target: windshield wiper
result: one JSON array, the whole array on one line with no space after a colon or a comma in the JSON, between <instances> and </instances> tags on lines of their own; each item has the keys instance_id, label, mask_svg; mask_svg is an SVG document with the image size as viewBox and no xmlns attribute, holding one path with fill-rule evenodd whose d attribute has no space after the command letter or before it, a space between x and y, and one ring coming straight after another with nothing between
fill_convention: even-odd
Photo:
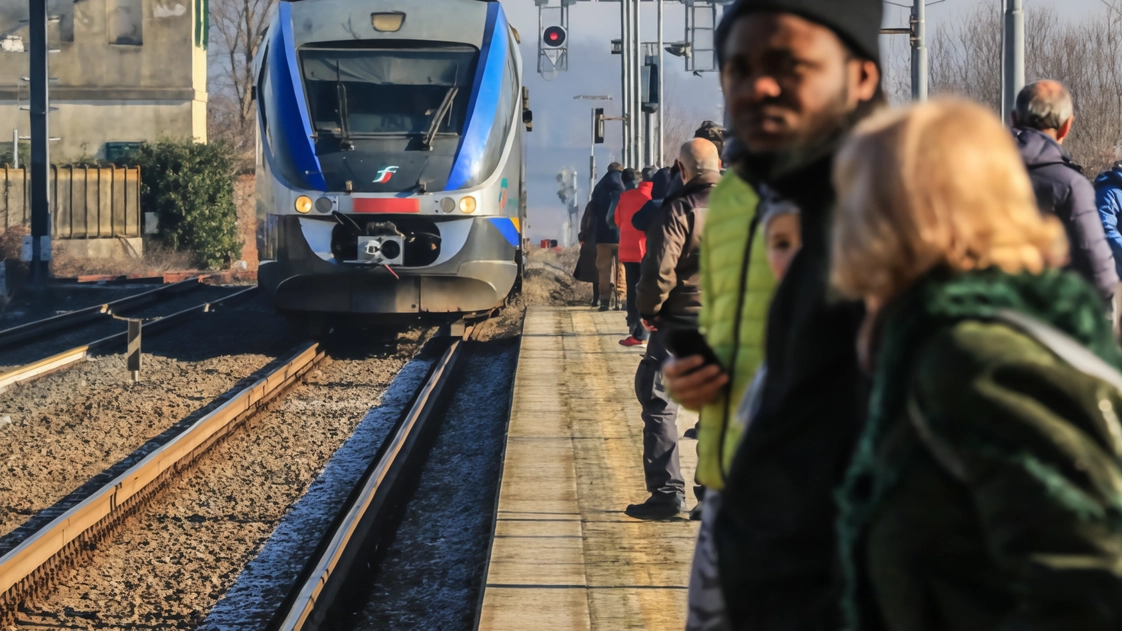
<instances>
[{"instance_id":1,"label":"windshield wiper","mask_svg":"<svg viewBox=\"0 0 1122 631\"><path fill-rule=\"evenodd\" d=\"M337 79L337 93L339 104L339 108L341 127L341 135L340 148L344 150L353 150L354 146L351 138L349 124L349 112L346 87L342 81Z\"/></svg>"},{"instance_id":2,"label":"windshield wiper","mask_svg":"<svg viewBox=\"0 0 1122 631\"><path fill-rule=\"evenodd\" d=\"M435 113L432 121L421 143L422 146L432 150L432 142L442 121L449 114L454 99L458 92L458 87L453 86L447 92L441 104Z\"/></svg>"}]
</instances>

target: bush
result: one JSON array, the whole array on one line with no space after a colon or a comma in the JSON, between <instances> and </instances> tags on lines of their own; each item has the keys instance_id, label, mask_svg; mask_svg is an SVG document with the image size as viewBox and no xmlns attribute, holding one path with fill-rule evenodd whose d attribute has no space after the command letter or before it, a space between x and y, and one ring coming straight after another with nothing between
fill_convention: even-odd
<instances>
[{"instance_id":1,"label":"bush","mask_svg":"<svg viewBox=\"0 0 1122 631\"><path fill-rule=\"evenodd\" d=\"M157 213L159 226L157 238L172 249L192 251L201 263L209 268L222 268L241 256L241 244L238 237L236 209L233 198L233 154L225 143L201 144L190 141L163 140L155 143L142 143L129 161L140 166L142 182L142 209Z\"/></svg>"}]
</instances>

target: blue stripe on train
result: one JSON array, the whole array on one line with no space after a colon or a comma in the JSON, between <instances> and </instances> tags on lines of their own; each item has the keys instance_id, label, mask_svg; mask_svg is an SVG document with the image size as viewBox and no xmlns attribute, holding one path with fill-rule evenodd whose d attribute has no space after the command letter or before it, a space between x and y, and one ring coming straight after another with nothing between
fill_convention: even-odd
<instances>
[{"instance_id":1,"label":"blue stripe on train","mask_svg":"<svg viewBox=\"0 0 1122 631\"><path fill-rule=\"evenodd\" d=\"M487 142L494 125L499 103L509 44L508 25L500 3L489 3L486 27L480 61L474 81L468 117L461 143L445 190L456 190L464 187L472 179L473 171L482 161Z\"/></svg>"},{"instance_id":2,"label":"blue stripe on train","mask_svg":"<svg viewBox=\"0 0 1122 631\"><path fill-rule=\"evenodd\" d=\"M280 130L283 134L289 155L298 173L304 174L304 181L295 184L302 187L325 191L327 187L313 142L310 118L304 94L292 29L291 3L281 1L278 5L278 29L269 48L270 79L277 97ZM269 120L270 125L278 124Z\"/></svg>"},{"instance_id":3,"label":"blue stripe on train","mask_svg":"<svg viewBox=\"0 0 1122 631\"><path fill-rule=\"evenodd\" d=\"M489 217L488 219L499 231L510 244L515 247L519 247L520 238L520 234L513 220L508 217Z\"/></svg>"}]
</instances>

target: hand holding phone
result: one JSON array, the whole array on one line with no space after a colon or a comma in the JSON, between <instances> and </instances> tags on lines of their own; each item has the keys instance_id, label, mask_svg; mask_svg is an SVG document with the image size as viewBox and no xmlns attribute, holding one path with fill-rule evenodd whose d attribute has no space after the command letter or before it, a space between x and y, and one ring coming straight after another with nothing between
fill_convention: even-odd
<instances>
[{"instance_id":1,"label":"hand holding phone","mask_svg":"<svg viewBox=\"0 0 1122 631\"><path fill-rule=\"evenodd\" d=\"M729 378L722 368L715 353L698 331L667 331L667 347L673 356L663 364L664 384L673 398L686 408L696 411L718 399L728 383Z\"/></svg>"}]
</instances>

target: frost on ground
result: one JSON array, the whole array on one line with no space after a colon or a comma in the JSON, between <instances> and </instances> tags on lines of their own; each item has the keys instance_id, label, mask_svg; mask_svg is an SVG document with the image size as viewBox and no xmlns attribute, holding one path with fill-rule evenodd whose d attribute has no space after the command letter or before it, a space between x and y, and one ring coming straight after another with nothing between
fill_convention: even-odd
<instances>
[{"instance_id":1,"label":"frost on ground","mask_svg":"<svg viewBox=\"0 0 1122 631\"><path fill-rule=\"evenodd\" d=\"M252 621L264 621L275 611L330 525L334 517L377 453L379 448L425 378L434 361L418 358L405 366L382 397L380 405L369 412L356 428L353 434L335 454L305 495L295 504L273 532L261 552L242 570L235 583L218 602L199 628L209 630L242 629Z\"/></svg>"}]
</instances>

